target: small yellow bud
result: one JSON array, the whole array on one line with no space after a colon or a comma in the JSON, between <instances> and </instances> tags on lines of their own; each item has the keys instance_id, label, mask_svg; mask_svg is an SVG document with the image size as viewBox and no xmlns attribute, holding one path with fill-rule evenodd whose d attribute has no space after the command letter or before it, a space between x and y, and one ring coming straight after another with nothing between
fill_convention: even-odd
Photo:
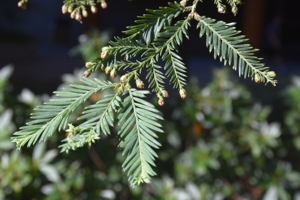
<instances>
[{"instance_id":1,"label":"small yellow bud","mask_svg":"<svg viewBox=\"0 0 300 200\"><path fill-rule=\"evenodd\" d=\"M181 88L179 92L181 98L184 99L186 98L187 94L186 90L182 88Z\"/></svg>"},{"instance_id":2,"label":"small yellow bud","mask_svg":"<svg viewBox=\"0 0 300 200\"><path fill-rule=\"evenodd\" d=\"M142 81L139 79L137 79L136 82L137 87L141 89L145 88L144 87L144 85L143 81Z\"/></svg>"},{"instance_id":3,"label":"small yellow bud","mask_svg":"<svg viewBox=\"0 0 300 200\"><path fill-rule=\"evenodd\" d=\"M126 80L127 76L126 75L122 75L124 76L121 76L120 81L122 83Z\"/></svg>"},{"instance_id":4,"label":"small yellow bud","mask_svg":"<svg viewBox=\"0 0 300 200\"><path fill-rule=\"evenodd\" d=\"M93 13L97 13L97 8L95 6L91 6L91 12Z\"/></svg>"},{"instance_id":5,"label":"small yellow bud","mask_svg":"<svg viewBox=\"0 0 300 200\"><path fill-rule=\"evenodd\" d=\"M77 11L75 18L77 21L81 21L82 18L80 13L78 12Z\"/></svg>"},{"instance_id":6,"label":"small yellow bud","mask_svg":"<svg viewBox=\"0 0 300 200\"><path fill-rule=\"evenodd\" d=\"M82 13L83 17L88 17L88 12L86 10L82 10Z\"/></svg>"},{"instance_id":7,"label":"small yellow bud","mask_svg":"<svg viewBox=\"0 0 300 200\"><path fill-rule=\"evenodd\" d=\"M234 0L234 1L237 5L241 4L241 0Z\"/></svg>"},{"instance_id":8,"label":"small yellow bud","mask_svg":"<svg viewBox=\"0 0 300 200\"><path fill-rule=\"evenodd\" d=\"M260 83L261 82L260 75L259 74L255 74L255 76L254 80L256 83Z\"/></svg>"},{"instance_id":9,"label":"small yellow bud","mask_svg":"<svg viewBox=\"0 0 300 200\"><path fill-rule=\"evenodd\" d=\"M68 9L68 13L72 13L73 11L73 6L69 6Z\"/></svg>"},{"instance_id":10,"label":"small yellow bud","mask_svg":"<svg viewBox=\"0 0 300 200\"><path fill-rule=\"evenodd\" d=\"M104 0L102 3L101 1L101 5L102 9L103 9L107 8L107 4Z\"/></svg>"},{"instance_id":11,"label":"small yellow bud","mask_svg":"<svg viewBox=\"0 0 300 200\"><path fill-rule=\"evenodd\" d=\"M267 76L272 78L276 77L276 73L273 71L269 71L268 73L267 71Z\"/></svg>"},{"instance_id":12,"label":"small yellow bud","mask_svg":"<svg viewBox=\"0 0 300 200\"><path fill-rule=\"evenodd\" d=\"M182 0L181 2L180 0L180 5L183 7L185 7L187 2L186 0Z\"/></svg>"},{"instance_id":13,"label":"small yellow bud","mask_svg":"<svg viewBox=\"0 0 300 200\"><path fill-rule=\"evenodd\" d=\"M68 12L68 7L65 5L63 5L62 8L62 13L65 14Z\"/></svg>"},{"instance_id":14,"label":"small yellow bud","mask_svg":"<svg viewBox=\"0 0 300 200\"><path fill-rule=\"evenodd\" d=\"M108 51L108 47L103 47L102 50L100 57L103 59L105 59L107 55Z\"/></svg>"},{"instance_id":15,"label":"small yellow bud","mask_svg":"<svg viewBox=\"0 0 300 200\"><path fill-rule=\"evenodd\" d=\"M158 102L159 105L162 106L164 105L164 99L159 99Z\"/></svg>"},{"instance_id":16,"label":"small yellow bud","mask_svg":"<svg viewBox=\"0 0 300 200\"><path fill-rule=\"evenodd\" d=\"M194 19L198 21L200 17L200 15L196 12L194 12L194 17L193 15Z\"/></svg>"},{"instance_id":17,"label":"small yellow bud","mask_svg":"<svg viewBox=\"0 0 300 200\"><path fill-rule=\"evenodd\" d=\"M162 93L164 98L168 98L169 96L168 92L165 90L163 90Z\"/></svg>"},{"instance_id":18,"label":"small yellow bud","mask_svg":"<svg viewBox=\"0 0 300 200\"><path fill-rule=\"evenodd\" d=\"M116 77L117 73L114 67L110 72L110 76L112 79Z\"/></svg>"},{"instance_id":19,"label":"small yellow bud","mask_svg":"<svg viewBox=\"0 0 300 200\"><path fill-rule=\"evenodd\" d=\"M232 12L235 16L238 12L238 9L236 6L232 7L231 13Z\"/></svg>"},{"instance_id":20,"label":"small yellow bud","mask_svg":"<svg viewBox=\"0 0 300 200\"><path fill-rule=\"evenodd\" d=\"M226 7L225 6L221 6L219 7L218 8L218 12L223 14L226 13Z\"/></svg>"},{"instance_id":21,"label":"small yellow bud","mask_svg":"<svg viewBox=\"0 0 300 200\"><path fill-rule=\"evenodd\" d=\"M88 68L92 67L93 63L91 62L86 62L85 65L86 68Z\"/></svg>"},{"instance_id":22,"label":"small yellow bud","mask_svg":"<svg viewBox=\"0 0 300 200\"><path fill-rule=\"evenodd\" d=\"M128 83L125 85L126 89L130 89L131 87L132 86Z\"/></svg>"},{"instance_id":23,"label":"small yellow bud","mask_svg":"<svg viewBox=\"0 0 300 200\"><path fill-rule=\"evenodd\" d=\"M73 20L75 18L76 12L74 10L73 12L71 12L70 16Z\"/></svg>"},{"instance_id":24,"label":"small yellow bud","mask_svg":"<svg viewBox=\"0 0 300 200\"><path fill-rule=\"evenodd\" d=\"M90 70L86 70L83 75L85 76L83 77L88 77L91 73L91 71Z\"/></svg>"},{"instance_id":25,"label":"small yellow bud","mask_svg":"<svg viewBox=\"0 0 300 200\"><path fill-rule=\"evenodd\" d=\"M111 67L106 67L105 69L105 73L108 74L110 73L111 69Z\"/></svg>"}]
</instances>

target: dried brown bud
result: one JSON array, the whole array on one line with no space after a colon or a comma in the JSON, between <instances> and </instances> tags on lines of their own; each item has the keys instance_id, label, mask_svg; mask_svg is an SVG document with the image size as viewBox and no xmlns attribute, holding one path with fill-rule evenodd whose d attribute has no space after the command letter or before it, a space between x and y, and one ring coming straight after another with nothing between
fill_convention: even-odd
<instances>
[{"instance_id":1,"label":"dried brown bud","mask_svg":"<svg viewBox=\"0 0 300 200\"><path fill-rule=\"evenodd\" d=\"M97 9L96 6L91 6L91 12L93 13L97 13Z\"/></svg>"},{"instance_id":2,"label":"dried brown bud","mask_svg":"<svg viewBox=\"0 0 300 200\"><path fill-rule=\"evenodd\" d=\"M158 102L159 105L162 106L164 105L164 99L159 99Z\"/></svg>"},{"instance_id":3,"label":"dried brown bud","mask_svg":"<svg viewBox=\"0 0 300 200\"><path fill-rule=\"evenodd\" d=\"M182 88L181 88L179 92L181 98L184 99L186 98L187 94L186 90Z\"/></svg>"}]
</instances>

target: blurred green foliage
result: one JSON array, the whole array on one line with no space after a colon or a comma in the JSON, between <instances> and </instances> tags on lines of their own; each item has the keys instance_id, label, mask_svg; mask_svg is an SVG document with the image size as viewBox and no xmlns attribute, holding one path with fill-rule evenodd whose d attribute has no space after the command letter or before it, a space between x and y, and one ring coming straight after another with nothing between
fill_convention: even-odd
<instances>
[{"instance_id":1,"label":"blurred green foliage","mask_svg":"<svg viewBox=\"0 0 300 200\"><path fill-rule=\"evenodd\" d=\"M25 123L25 119L35 106L49 97L37 96L25 88L17 98L12 93L12 88L9 84L8 80L13 68L8 66L1 69L0 75L0 199L123 199L172 199L176 200L207 199L292 199L299 198L300 177L299 170L300 164L296 155L300 149L300 116L300 77L294 77L291 85L283 91L286 108L284 115L284 121L272 122L267 121L273 108L254 101L252 95L247 88L236 81L227 70L219 69L214 72L213 80L205 86L200 87L196 80L192 79L187 89L188 97L183 100L176 97L172 97L166 101L163 114L166 120L162 123L166 133L159 135L162 146L158 153L160 158L157 162L157 175L150 184L129 188L126 175L121 171L122 153L114 149L118 141L115 137L108 137L102 136L101 140L90 148L82 148L68 154L59 154L57 149L58 143L68 133L58 133L46 144L41 142L32 149L25 149L21 151L16 151L9 139L16 127ZM92 34L94 39L88 39L76 48L83 56L88 61L90 53L99 51L93 47L98 45L96 35ZM72 74L64 74L62 87L66 84L77 83L84 71L77 70ZM96 101L106 94L98 93L90 98L90 102ZM72 115L71 120L77 117L79 112ZM103 78L104 74L99 72L98 78Z\"/></svg>"}]
</instances>

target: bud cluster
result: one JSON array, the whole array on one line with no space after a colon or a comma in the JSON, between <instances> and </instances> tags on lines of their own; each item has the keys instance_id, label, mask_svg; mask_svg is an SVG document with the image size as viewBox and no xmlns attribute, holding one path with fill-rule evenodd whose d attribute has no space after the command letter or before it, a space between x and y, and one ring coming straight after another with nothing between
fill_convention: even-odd
<instances>
[{"instance_id":1,"label":"bud cluster","mask_svg":"<svg viewBox=\"0 0 300 200\"><path fill-rule=\"evenodd\" d=\"M168 92L166 90L162 89L159 93L157 93L158 100L158 104L161 106L163 106L165 102L164 99L164 98L168 98L169 96Z\"/></svg>"},{"instance_id":2,"label":"bud cluster","mask_svg":"<svg viewBox=\"0 0 300 200\"><path fill-rule=\"evenodd\" d=\"M62 12L63 14L70 13L70 17L73 19L75 19L81 23L82 17L88 17L88 11L87 11L85 6L82 5L77 2L73 3L69 3L69 2L62 6ZM96 7L94 2L91 2L87 4L89 5L92 13L97 13L97 7ZM101 6L103 9L107 8L107 3L104 1L106 0L101 0ZM29 0L21 0L18 4L18 5L20 8L23 4L23 2L27 2ZM74 8L75 7L77 8Z\"/></svg>"},{"instance_id":3,"label":"bud cluster","mask_svg":"<svg viewBox=\"0 0 300 200\"><path fill-rule=\"evenodd\" d=\"M117 75L117 66L115 65L113 66L107 66L104 71L105 71L106 74L109 74L112 79L116 77Z\"/></svg>"}]
</instances>

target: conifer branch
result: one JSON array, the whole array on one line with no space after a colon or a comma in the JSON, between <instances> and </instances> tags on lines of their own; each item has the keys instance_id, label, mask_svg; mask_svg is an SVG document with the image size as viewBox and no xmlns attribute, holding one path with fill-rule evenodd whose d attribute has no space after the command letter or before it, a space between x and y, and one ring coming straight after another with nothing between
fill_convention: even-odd
<instances>
[{"instance_id":1,"label":"conifer branch","mask_svg":"<svg viewBox=\"0 0 300 200\"><path fill-rule=\"evenodd\" d=\"M123 102L123 107L118 118L119 118L119 123L120 129L118 133L121 141L119 146L124 149L122 154L127 156L122 166L124 171L127 171L131 185L133 186L144 182L149 184L151 176L156 175L151 166L155 166L154 160L157 155L152 148L159 149L160 143L155 139L157 136L155 132L163 132L161 128L162 126L157 121L163 119L153 105L142 99L150 92L132 89L127 90L128 95Z\"/></svg>"},{"instance_id":2,"label":"conifer branch","mask_svg":"<svg viewBox=\"0 0 300 200\"><path fill-rule=\"evenodd\" d=\"M240 35L240 31L236 31L233 23L226 24L225 22L221 21L217 21L213 19L204 17L199 17L197 27L200 28L200 32L199 36L202 37L205 33L206 37L206 44L210 52L214 50L214 59L218 56L220 57L220 61L224 60L225 66L228 62L229 65L233 64L233 69L238 70L239 76L250 77L254 78L257 83L262 82L271 83L274 87L277 82L274 78L276 75L273 71L269 71L269 68L259 61L262 60L253 55L258 50L253 48L248 44L243 43L248 40L244 35Z\"/></svg>"},{"instance_id":3,"label":"conifer branch","mask_svg":"<svg viewBox=\"0 0 300 200\"><path fill-rule=\"evenodd\" d=\"M73 84L61 91L54 92L58 98L54 98L40 106L36 107L35 112L31 116L32 121L29 122L24 126L19 129L21 130L15 133L13 138L12 136L12 141L16 143L18 148L20 148L27 143L28 147L38 142L44 141L55 132L65 129L68 123L69 116L75 111L75 109L89 98L93 94L102 90L114 87L114 84L107 82L102 81L97 79L91 80L87 78L83 78L82 81L85 85Z\"/></svg>"}]
</instances>

